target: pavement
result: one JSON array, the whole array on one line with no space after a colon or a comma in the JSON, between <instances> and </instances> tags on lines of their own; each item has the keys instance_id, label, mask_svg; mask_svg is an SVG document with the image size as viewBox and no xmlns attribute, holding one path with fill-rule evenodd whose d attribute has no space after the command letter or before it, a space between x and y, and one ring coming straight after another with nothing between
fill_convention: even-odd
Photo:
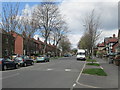
<instances>
[{"instance_id":1,"label":"pavement","mask_svg":"<svg viewBox=\"0 0 120 90\"><path fill-rule=\"evenodd\" d=\"M78 82L83 84L84 85L89 87L90 88L107 88L112 89L113 88L117 89L118 87L118 66L114 65L115 64L110 64L105 60L97 58L95 58L97 61L98 63L99 61L100 67L98 66L90 66L86 65L84 69L87 68L100 68L104 70L107 74L107 76L102 76L92 75L86 74L82 74Z\"/></svg>"},{"instance_id":2,"label":"pavement","mask_svg":"<svg viewBox=\"0 0 120 90\"><path fill-rule=\"evenodd\" d=\"M118 86L118 73L117 71L118 67L112 64L108 64L108 63L101 59L96 59L101 65L104 69L108 76L102 76L88 75L82 74L83 69L86 68L94 68L96 67L92 67L86 66L86 61L77 61L75 57L64 57L58 59L50 60L50 62L42 63L35 63L34 65L26 67L21 67L23 68L18 69L3 71L2 72L2 78L0 78L1 81L2 79L2 86L3 90L11 90L15 89L15 90L19 88L23 89L28 88L28 90L32 89L39 90L49 89L56 90L84 90L93 90L97 88L97 90L101 89L102 87L102 90L119 90L115 88L119 87Z\"/></svg>"}]
</instances>

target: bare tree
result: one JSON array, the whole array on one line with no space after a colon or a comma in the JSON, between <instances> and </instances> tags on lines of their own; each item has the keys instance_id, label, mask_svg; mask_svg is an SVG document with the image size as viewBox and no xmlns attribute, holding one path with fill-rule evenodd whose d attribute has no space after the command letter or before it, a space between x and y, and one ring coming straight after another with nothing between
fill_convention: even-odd
<instances>
[{"instance_id":1,"label":"bare tree","mask_svg":"<svg viewBox=\"0 0 120 90\"><path fill-rule=\"evenodd\" d=\"M57 22L57 17L58 17L60 12L59 11L58 5L53 2L43 2L43 3L37 6L37 8L35 8L33 15L36 20L36 23L38 23L40 29L40 33L42 33L42 36L44 39L45 44L43 52L44 52L45 55L46 52L47 42L49 37L52 30L55 30L52 28L54 28L56 24L57 26L58 20Z\"/></svg>"},{"instance_id":2,"label":"bare tree","mask_svg":"<svg viewBox=\"0 0 120 90\"><path fill-rule=\"evenodd\" d=\"M18 15L19 5L19 3L14 4L10 3L5 3L7 4L3 4L2 9L3 10L2 17L2 23L0 24L2 28L3 29L7 32L13 31L17 32L18 31L17 27L18 29L18 21L17 23L16 19Z\"/></svg>"},{"instance_id":3,"label":"bare tree","mask_svg":"<svg viewBox=\"0 0 120 90\"><path fill-rule=\"evenodd\" d=\"M62 51L62 55L63 55L70 52L71 50L71 44L68 38L66 37L68 36L63 36L59 44L59 47Z\"/></svg>"},{"instance_id":4,"label":"bare tree","mask_svg":"<svg viewBox=\"0 0 120 90\"><path fill-rule=\"evenodd\" d=\"M85 29L84 40L86 39L88 41L85 43L89 43L84 45L89 45L89 47L87 47L88 50L91 56L93 57L93 50L95 46L97 40L98 40L101 33L100 28L101 23L100 22L100 16L98 15L97 14L94 9L93 11L92 9L92 11L89 15L85 17L84 22ZM82 42L84 42L83 40Z\"/></svg>"},{"instance_id":5,"label":"bare tree","mask_svg":"<svg viewBox=\"0 0 120 90\"><path fill-rule=\"evenodd\" d=\"M25 14L24 12L20 18L19 16L20 20L19 25L20 25L19 29L21 30L22 34L22 35L24 38L24 49L26 53L26 54L30 55L31 53L32 48L30 47L32 46L31 43L32 42L31 39L33 38L34 34L37 30L38 28L35 21L34 17L31 15L29 15L33 12L29 13L31 12L25 12Z\"/></svg>"},{"instance_id":6,"label":"bare tree","mask_svg":"<svg viewBox=\"0 0 120 90\"><path fill-rule=\"evenodd\" d=\"M53 32L52 30L53 36L53 43L54 41L53 45L55 45L57 47L61 39L64 35L66 35L67 32L68 34L68 29L65 21L61 19L59 20L61 20L58 25L55 26Z\"/></svg>"},{"instance_id":7,"label":"bare tree","mask_svg":"<svg viewBox=\"0 0 120 90\"><path fill-rule=\"evenodd\" d=\"M4 30L6 33L7 31L6 36L7 36L6 39L10 39L8 40L13 41L13 39L8 37L12 37L12 32L11 34L12 31L16 32L20 31L18 29L18 25L19 25L17 20L16 19L19 13L18 10L19 12L19 3L3 3L2 6L2 11L1 20L2 22L0 24L0 29L1 27L3 31ZM10 56L13 52L10 51L13 51L13 47L12 43L7 43L9 44L8 47L9 45L8 49L6 46L6 48L9 53ZM14 39L18 38L16 37L18 36L14 37Z\"/></svg>"}]
</instances>

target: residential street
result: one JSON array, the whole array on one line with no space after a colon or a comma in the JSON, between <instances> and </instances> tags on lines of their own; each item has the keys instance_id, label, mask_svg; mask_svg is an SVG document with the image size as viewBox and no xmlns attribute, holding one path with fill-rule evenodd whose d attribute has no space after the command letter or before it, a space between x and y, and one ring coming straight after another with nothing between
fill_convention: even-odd
<instances>
[{"instance_id":1,"label":"residential street","mask_svg":"<svg viewBox=\"0 0 120 90\"><path fill-rule=\"evenodd\" d=\"M1 90L16 90L21 89L43 90L47 89L56 90L62 89L69 90L101 90L120 90L119 82L120 66L120 25L118 25L119 21L120 14L120 3L118 3L118 0L113 0L109 2L108 0L93 1L93 0L86 2L86 0L47 0L29 1L20 0L19 2L12 0L3 0L1 4L0 25L0 71L0 85Z\"/></svg>"},{"instance_id":2,"label":"residential street","mask_svg":"<svg viewBox=\"0 0 120 90\"><path fill-rule=\"evenodd\" d=\"M117 82L119 81L115 80L119 78L115 77L115 74L113 74L114 80L112 77L111 80L107 80L110 78L109 75L106 77L84 75L82 74L81 76L81 71L84 67L86 62L84 61L77 61L75 57L65 57L55 60L50 60L50 62L46 63L36 63L32 66L24 67L19 69L13 70L11 70L3 71L2 76L2 87L5 88L69 88L72 90L76 89L74 88L97 88L97 87L98 86L103 86L98 88L112 88L117 88ZM112 80L114 82L113 87L111 84L113 83L109 83L107 82ZM114 68L114 73L117 73L117 67ZM103 79L107 79L105 81L107 83L102 82L105 80ZM101 64L105 64L106 63L100 62ZM100 82L96 82L99 80L100 80ZM117 89L112 89L115 90ZM103 84L101 83L105 83ZM110 85L112 86L109 86Z\"/></svg>"},{"instance_id":3,"label":"residential street","mask_svg":"<svg viewBox=\"0 0 120 90\"><path fill-rule=\"evenodd\" d=\"M78 77L78 76L82 69L84 64L85 64L85 61L77 61L74 57L70 57L70 58L65 57L57 60L51 60L50 62L46 63L36 63L35 65L26 67L24 68L25 67L18 69L14 70L10 70L4 71L2 75L3 75L3 88L72 88L73 85L75 85L76 80Z\"/></svg>"}]
</instances>

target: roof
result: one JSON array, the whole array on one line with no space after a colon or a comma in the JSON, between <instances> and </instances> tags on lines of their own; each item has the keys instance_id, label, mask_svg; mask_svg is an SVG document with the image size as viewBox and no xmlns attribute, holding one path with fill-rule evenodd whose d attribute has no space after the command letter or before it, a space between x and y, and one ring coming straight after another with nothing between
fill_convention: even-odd
<instances>
[{"instance_id":1,"label":"roof","mask_svg":"<svg viewBox=\"0 0 120 90\"><path fill-rule=\"evenodd\" d=\"M118 41L112 45L114 46L112 47L119 48L120 48L120 43L119 45Z\"/></svg>"},{"instance_id":2,"label":"roof","mask_svg":"<svg viewBox=\"0 0 120 90\"><path fill-rule=\"evenodd\" d=\"M40 43L44 44L45 43L39 40L35 40L37 39L32 38L32 40L39 44Z\"/></svg>"},{"instance_id":3,"label":"roof","mask_svg":"<svg viewBox=\"0 0 120 90\"><path fill-rule=\"evenodd\" d=\"M108 37L110 38L105 38L105 44L112 43L113 41L113 43L118 41L118 39L116 38Z\"/></svg>"},{"instance_id":4,"label":"roof","mask_svg":"<svg viewBox=\"0 0 120 90\"><path fill-rule=\"evenodd\" d=\"M96 46L100 47L104 47L104 45L105 47L104 42L100 43Z\"/></svg>"},{"instance_id":5,"label":"roof","mask_svg":"<svg viewBox=\"0 0 120 90\"><path fill-rule=\"evenodd\" d=\"M14 31L11 31L7 33L13 34L14 37L14 35L18 35L22 37L24 37L22 35Z\"/></svg>"},{"instance_id":6,"label":"roof","mask_svg":"<svg viewBox=\"0 0 120 90\"><path fill-rule=\"evenodd\" d=\"M113 38L109 39L109 42L117 42L119 40L116 38Z\"/></svg>"}]
</instances>

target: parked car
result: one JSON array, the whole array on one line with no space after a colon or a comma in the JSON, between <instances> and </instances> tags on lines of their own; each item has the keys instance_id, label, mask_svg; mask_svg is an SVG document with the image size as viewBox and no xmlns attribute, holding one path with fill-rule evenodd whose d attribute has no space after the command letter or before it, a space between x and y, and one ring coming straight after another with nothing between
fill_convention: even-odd
<instances>
[{"instance_id":1,"label":"parked car","mask_svg":"<svg viewBox=\"0 0 120 90\"><path fill-rule=\"evenodd\" d=\"M0 58L0 64L2 65L0 65L2 69L1 70L14 69L20 68L19 67L19 62L15 61L10 60L12 59L6 58Z\"/></svg>"},{"instance_id":2,"label":"parked car","mask_svg":"<svg viewBox=\"0 0 120 90\"><path fill-rule=\"evenodd\" d=\"M41 55L41 56L36 57L36 62L49 62L49 57L45 55Z\"/></svg>"},{"instance_id":3,"label":"parked car","mask_svg":"<svg viewBox=\"0 0 120 90\"><path fill-rule=\"evenodd\" d=\"M17 61L21 64L19 65L22 66L26 67L28 65L33 65L34 64L34 60L29 58L29 56L19 56L21 57L16 57L13 59Z\"/></svg>"},{"instance_id":4,"label":"parked car","mask_svg":"<svg viewBox=\"0 0 120 90\"><path fill-rule=\"evenodd\" d=\"M64 54L64 57L69 57L73 55L70 54Z\"/></svg>"},{"instance_id":5,"label":"parked car","mask_svg":"<svg viewBox=\"0 0 120 90\"><path fill-rule=\"evenodd\" d=\"M12 54L11 57L12 60L14 60L14 58L18 56L18 54Z\"/></svg>"}]
</instances>

